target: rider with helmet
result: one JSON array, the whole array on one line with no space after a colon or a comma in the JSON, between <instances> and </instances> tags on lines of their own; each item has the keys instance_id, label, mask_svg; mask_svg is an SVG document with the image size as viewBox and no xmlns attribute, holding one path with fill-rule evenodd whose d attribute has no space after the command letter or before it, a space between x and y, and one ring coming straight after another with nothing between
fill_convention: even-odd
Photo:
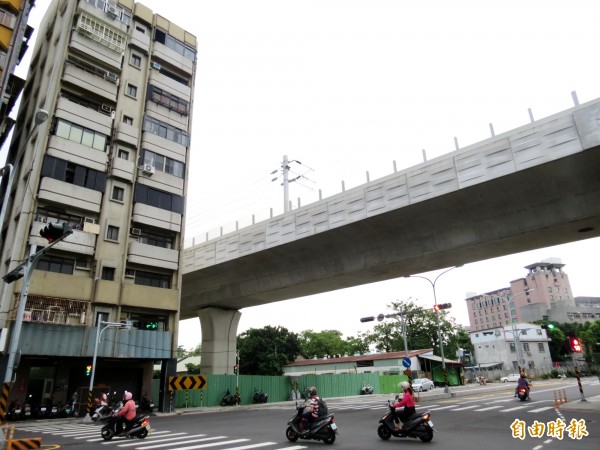
<instances>
[{"instance_id":1,"label":"rider with helmet","mask_svg":"<svg viewBox=\"0 0 600 450\"><path fill-rule=\"evenodd\" d=\"M519 389L521 388L525 388L527 396L528 397L525 398L530 399L530 384L527 379L527 375L525 372L521 372L520 377L518 381L517 386L515 390L515 396L516 398Z\"/></svg>"},{"instance_id":2,"label":"rider with helmet","mask_svg":"<svg viewBox=\"0 0 600 450\"><path fill-rule=\"evenodd\" d=\"M319 398L317 395L317 391L316 387L309 387L308 392L309 398L307 399L305 408L302 415L301 426L302 429L299 431L305 431L309 429L312 422L313 422L318 418L319 402Z\"/></svg>"},{"instance_id":3,"label":"rider with helmet","mask_svg":"<svg viewBox=\"0 0 600 450\"><path fill-rule=\"evenodd\" d=\"M131 422L136 416L136 407L135 403L132 398L132 392L124 391L123 401L124 403L123 407L117 412L116 431L117 435L124 433L123 424L125 424L125 429L129 428Z\"/></svg>"},{"instance_id":4,"label":"rider with helmet","mask_svg":"<svg viewBox=\"0 0 600 450\"><path fill-rule=\"evenodd\" d=\"M404 422L416 412L415 404L414 399L412 395L412 389L408 381L403 381L398 385L403 391L403 395L402 399L398 402L392 405L392 407L397 408L404 407L404 410L401 412L395 412L396 429L399 430L401 429L398 422L398 418L402 422L404 427Z\"/></svg>"}]
</instances>

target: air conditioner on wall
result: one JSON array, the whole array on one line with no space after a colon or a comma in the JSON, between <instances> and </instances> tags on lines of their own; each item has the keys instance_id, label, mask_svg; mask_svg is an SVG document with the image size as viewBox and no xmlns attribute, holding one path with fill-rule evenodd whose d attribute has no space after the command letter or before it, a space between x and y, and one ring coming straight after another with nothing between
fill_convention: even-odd
<instances>
[{"instance_id":1,"label":"air conditioner on wall","mask_svg":"<svg viewBox=\"0 0 600 450\"><path fill-rule=\"evenodd\" d=\"M105 112L110 113L112 112L112 108L108 105L106 104L102 104L101 106L101 110Z\"/></svg>"},{"instance_id":2,"label":"air conditioner on wall","mask_svg":"<svg viewBox=\"0 0 600 450\"><path fill-rule=\"evenodd\" d=\"M143 173L148 174L146 175L151 175L155 173L155 168L150 164L144 164L143 169Z\"/></svg>"},{"instance_id":3,"label":"air conditioner on wall","mask_svg":"<svg viewBox=\"0 0 600 450\"><path fill-rule=\"evenodd\" d=\"M110 16L116 17L118 14L118 12L115 6L109 4L107 7L107 14L112 15Z\"/></svg>"},{"instance_id":4,"label":"air conditioner on wall","mask_svg":"<svg viewBox=\"0 0 600 450\"><path fill-rule=\"evenodd\" d=\"M130 232L132 235L137 235L137 236L141 235L141 229L137 228L132 228L131 227Z\"/></svg>"},{"instance_id":5,"label":"air conditioner on wall","mask_svg":"<svg viewBox=\"0 0 600 450\"><path fill-rule=\"evenodd\" d=\"M152 62L151 65L152 68L158 70L162 69L160 64L156 62Z\"/></svg>"}]
</instances>

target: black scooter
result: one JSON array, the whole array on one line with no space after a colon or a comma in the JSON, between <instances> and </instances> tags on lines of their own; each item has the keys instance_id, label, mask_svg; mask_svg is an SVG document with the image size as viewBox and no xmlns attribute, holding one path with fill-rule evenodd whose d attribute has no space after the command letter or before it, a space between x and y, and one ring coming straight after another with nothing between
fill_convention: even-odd
<instances>
[{"instance_id":1,"label":"black scooter","mask_svg":"<svg viewBox=\"0 0 600 450\"><path fill-rule=\"evenodd\" d=\"M108 418L107 424L102 427L101 431L101 435L104 440L110 440L114 437L136 438L143 439L146 437L151 429L149 422L149 416L145 415L139 415L134 418L126 428L124 423L123 434L117 434L116 427L117 420L118 418L117 413L123 406L121 403L120 407L116 408L110 418Z\"/></svg>"},{"instance_id":2,"label":"black scooter","mask_svg":"<svg viewBox=\"0 0 600 450\"><path fill-rule=\"evenodd\" d=\"M433 423L430 419L432 414L428 411L420 414L416 413L411 416L403 425L402 430L396 430L394 415L395 409L388 400L388 411L379 421L380 424L377 431L379 437L383 440L389 440L391 436L403 438L408 437L418 439L424 442L429 442L433 439L434 427Z\"/></svg>"},{"instance_id":3,"label":"black scooter","mask_svg":"<svg viewBox=\"0 0 600 450\"><path fill-rule=\"evenodd\" d=\"M317 419L310 423L310 429L301 431L302 415L305 405L296 403L296 413L288 422L288 426L286 430L286 438L293 443L299 439L314 440L322 441L326 444L332 445L335 442L338 431L336 423L334 421L334 414L328 414L317 418Z\"/></svg>"},{"instance_id":4,"label":"black scooter","mask_svg":"<svg viewBox=\"0 0 600 450\"><path fill-rule=\"evenodd\" d=\"M256 403L267 403L268 399L268 394L264 393L262 390L260 391L256 388L254 389L253 402Z\"/></svg>"},{"instance_id":5,"label":"black scooter","mask_svg":"<svg viewBox=\"0 0 600 450\"><path fill-rule=\"evenodd\" d=\"M363 384L363 386L361 389L361 395L368 395L373 394L373 390L374 390L372 386L368 384Z\"/></svg>"},{"instance_id":6,"label":"black scooter","mask_svg":"<svg viewBox=\"0 0 600 450\"><path fill-rule=\"evenodd\" d=\"M235 395L231 394L230 388L229 390L228 388L220 403L221 406L234 405L239 405L240 401L239 397L237 393Z\"/></svg>"}]
</instances>

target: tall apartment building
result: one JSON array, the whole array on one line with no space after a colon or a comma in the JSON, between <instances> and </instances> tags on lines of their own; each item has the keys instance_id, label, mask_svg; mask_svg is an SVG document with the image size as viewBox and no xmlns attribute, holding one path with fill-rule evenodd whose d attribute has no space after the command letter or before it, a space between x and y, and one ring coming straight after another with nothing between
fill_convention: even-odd
<instances>
[{"instance_id":1,"label":"tall apartment building","mask_svg":"<svg viewBox=\"0 0 600 450\"><path fill-rule=\"evenodd\" d=\"M28 42L33 32L33 28L27 24L30 11L36 0L9 0L0 2L0 123L0 149L4 144L14 124L14 120L8 116L23 88L25 81L14 74L14 70L28 49Z\"/></svg>"},{"instance_id":2,"label":"tall apartment building","mask_svg":"<svg viewBox=\"0 0 600 450\"><path fill-rule=\"evenodd\" d=\"M553 312L576 309L575 302L572 293L568 276L563 270L564 264L557 258L552 258L545 261L533 263L525 267L528 271L526 277L510 281L510 286L482 294L473 296L466 299L470 325L470 331L486 330L524 321L528 322L540 320L556 320L552 317Z\"/></svg>"},{"instance_id":3,"label":"tall apartment building","mask_svg":"<svg viewBox=\"0 0 600 450\"><path fill-rule=\"evenodd\" d=\"M40 26L8 157L16 170L14 183L8 189L8 209L1 231L2 273L8 273L31 254L49 245L39 231L51 222L68 223L74 232L43 255L32 270L19 344L21 357L10 398L19 399L30 393L37 399L49 398L55 402L65 402L76 391L89 385L86 366L91 364L97 334L101 329L94 383L120 391L128 389L138 396L150 393L154 361L171 362L175 354L180 295L185 204L190 150L191 118L196 66L196 37L134 0L53 0ZM23 278L13 283L1 285L0 327L11 329L23 291ZM130 329L106 328L100 321L133 325Z\"/></svg>"}]
</instances>

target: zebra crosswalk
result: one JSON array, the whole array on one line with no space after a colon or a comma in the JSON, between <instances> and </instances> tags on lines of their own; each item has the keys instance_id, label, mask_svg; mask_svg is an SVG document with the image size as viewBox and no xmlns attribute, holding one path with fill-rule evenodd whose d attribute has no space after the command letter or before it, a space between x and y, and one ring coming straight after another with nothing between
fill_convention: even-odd
<instances>
[{"instance_id":1,"label":"zebra crosswalk","mask_svg":"<svg viewBox=\"0 0 600 450\"><path fill-rule=\"evenodd\" d=\"M507 413L518 411L537 413L547 410L554 409L554 406L547 401L529 401L515 406L515 401L512 397L507 399L491 399L488 401L472 401L458 402L450 404L429 404L417 405L417 409L425 409L431 411L466 411L470 410L478 412L495 411L493 412ZM387 399L373 397L371 398L363 397L355 398L338 399L327 401L330 412L336 412L336 410L378 410L385 411ZM540 405L542 402L544 406Z\"/></svg>"},{"instance_id":2,"label":"zebra crosswalk","mask_svg":"<svg viewBox=\"0 0 600 450\"><path fill-rule=\"evenodd\" d=\"M216 447L220 450L249 450L254 449L277 450L298 450L307 448L306 446L290 443L290 445L270 441L256 442L248 438L235 438L223 435L211 435L203 433L173 432L165 430L154 430L143 440L135 438L131 439L115 438L106 442L100 435L100 427L92 425L72 424L49 424L36 426L35 431L44 435L56 436L65 439L72 439L76 442L104 445L108 448L115 447L136 450L151 450L155 449L174 450L199 450ZM23 430L32 431L31 427L22 427Z\"/></svg>"}]
</instances>

